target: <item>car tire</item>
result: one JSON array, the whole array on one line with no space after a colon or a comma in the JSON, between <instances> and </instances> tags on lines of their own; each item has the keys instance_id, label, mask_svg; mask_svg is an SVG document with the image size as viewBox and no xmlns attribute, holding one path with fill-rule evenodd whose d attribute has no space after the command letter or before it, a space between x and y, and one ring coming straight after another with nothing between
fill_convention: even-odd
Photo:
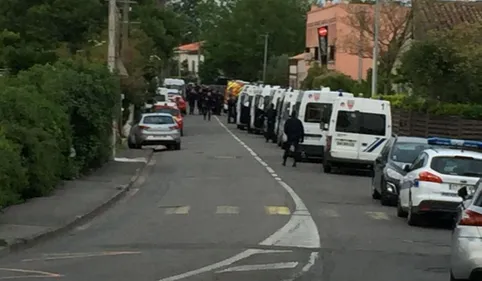
<instances>
[{"instance_id":1,"label":"car tire","mask_svg":"<svg viewBox=\"0 0 482 281\"><path fill-rule=\"evenodd\" d=\"M380 204L383 206L390 206L392 202L391 201L389 197L388 198L387 193L384 189L383 186L386 184L384 179L382 177L380 189L382 191L379 194Z\"/></svg>"},{"instance_id":2,"label":"car tire","mask_svg":"<svg viewBox=\"0 0 482 281\"><path fill-rule=\"evenodd\" d=\"M407 212L403 210L402 205L401 207L400 199L398 199L397 202L397 216L401 218L406 218L408 216Z\"/></svg>"},{"instance_id":3,"label":"car tire","mask_svg":"<svg viewBox=\"0 0 482 281\"><path fill-rule=\"evenodd\" d=\"M331 173L332 169L332 166L330 164L326 163L323 164L323 169L324 173L329 173L327 174Z\"/></svg>"},{"instance_id":4,"label":"car tire","mask_svg":"<svg viewBox=\"0 0 482 281\"><path fill-rule=\"evenodd\" d=\"M127 142L128 148L131 149L135 149L136 147L137 146L133 143L132 142L130 137L128 137Z\"/></svg>"},{"instance_id":5,"label":"car tire","mask_svg":"<svg viewBox=\"0 0 482 281\"><path fill-rule=\"evenodd\" d=\"M380 194L376 188L374 188L373 183L373 177L372 179L372 199L377 200L381 199L380 198Z\"/></svg>"},{"instance_id":6,"label":"car tire","mask_svg":"<svg viewBox=\"0 0 482 281\"><path fill-rule=\"evenodd\" d=\"M181 150L181 143L177 143L179 144L174 145L174 150Z\"/></svg>"},{"instance_id":7,"label":"car tire","mask_svg":"<svg viewBox=\"0 0 482 281\"><path fill-rule=\"evenodd\" d=\"M183 129L181 129L180 134L182 136L184 136L184 132Z\"/></svg>"},{"instance_id":8,"label":"car tire","mask_svg":"<svg viewBox=\"0 0 482 281\"><path fill-rule=\"evenodd\" d=\"M410 199L409 205L409 209L407 217L407 221L408 225L412 226L416 226L420 225L420 215L415 213L413 213L413 209L412 204Z\"/></svg>"}]
</instances>

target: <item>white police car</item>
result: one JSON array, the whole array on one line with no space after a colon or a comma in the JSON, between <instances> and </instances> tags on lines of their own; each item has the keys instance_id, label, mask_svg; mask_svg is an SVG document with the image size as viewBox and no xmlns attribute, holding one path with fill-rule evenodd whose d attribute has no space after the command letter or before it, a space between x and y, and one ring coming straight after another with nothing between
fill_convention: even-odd
<instances>
[{"instance_id":1,"label":"white police car","mask_svg":"<svg viewBox=\"0 0 482 281\"><path fill-rule=\"evenodd\" d=\"M471 192L475 192L474 187L477 182L482 176L482 153L473 151L475 149L482 149L482 142L440 138L428 138L428 144L439 146L436 148L432 148L422 151L412 164L402 167L407 174L401 179L399 197L397 207L397 215L400 217L408 217L408 225L418 225L424 214L437 214L442 217L446 216L453 217L456 213L458 207L463 200L456 194L460 188L465 187Z\"/></svg>"}]
</instances>

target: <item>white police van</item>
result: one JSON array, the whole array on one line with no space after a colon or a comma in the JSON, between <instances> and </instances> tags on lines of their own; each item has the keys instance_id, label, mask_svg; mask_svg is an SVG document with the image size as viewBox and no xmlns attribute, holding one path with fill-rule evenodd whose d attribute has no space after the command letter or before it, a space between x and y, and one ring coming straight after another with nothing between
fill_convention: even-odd
<instances>
[{"instance_id":1,"label":"white police van","mask_svg":"<svg viewBox=\"0 0 482 281\"><path fill-rule=\"evenodd\" d=\"M250 119L250 105L253 99L256 94L258 86L253 85L244 85L238 97L236 107L236 123L238 129L244 129L248 126Z\"/></svg>"},{"instance_id":2,"label":"white police van","mask_svg":"<svg viewBox=\"0 0 482 281\"><path fill-rule=\"evenodd\" d=\"M440 217L444 217L453 218L457 211L462 199L458 194L458 191L463 188L469 193L473 194L475 191L475 185L482 176L482 152L472 151L482 149L482 142L463 140L440 138L430 138L427 140L429 145L433 145L433 147L422 151L412 164L403 166L403 169L406 173L400 183L400 190L397 208L397 215L400 217L407 217L407 221L409 225L416 225L420 224L424 214L436 214Z\"/></svg>"},{"instance_id":3,"label":"white police van","mask_svg":"<svg viewBox=\"0 0 482 281\"><path fill-rule=\"evenodd\" d=\"M323 130L328 132L327 137L323 162L323 168L325 173L330 173L333 167L362 168L373 172L373 164L385 144L386 140L390 138L392 134L392 127L390 103L388 101L353 97L339 97L334 101L332 114L323 114L320 126Z\"/></svg>"},{"instance_id":4,"label":"white police van","mask_svg":"<svg viewBox=\"0 0 482 281\"><path fill-rule=\"evenodd\" d=\"M248 129L248 133L261 133L263 128L264 123L264 119L263 117L265 102L268 102L271 95L279 86L271 86L267 85L259 88L255 95L253 101L250 106L250 121Z\"/></svg>"},{"instance_id":5,"label":"white police van","mask_svg":"<svg viewBox=\"0 0 482 281\"><path fill-rule=\"evenodd\" d=\"M304 142L300 146L303 158L323 158L326 140L327 131L323 131L320 127L320 121L323 113L330 114L332 110L334 101L340 96L353 97L353 94L339 91L331 91L330 88L323 88L320 90L313 90L305 91L301 96L300 94L301 100L298 110L298 117L303 124L305 133Z\"/></svg>"},{"instance_id":6,"label":"white police van","mask_svg":"<svg viewBox=\"0 0 482 281\"><path fill-rule=\"evenodd\" d=\"M279 110L279 112L276 126L277 130L277 143L280 147L281 146L283 142L285 137L284 130L284 125L286 121L290 118L291 114L296 107L296 103L300 94L300 91L296 90L290 92L286 92L284 97L283 102Z\"/></svg>"}]
</instances>

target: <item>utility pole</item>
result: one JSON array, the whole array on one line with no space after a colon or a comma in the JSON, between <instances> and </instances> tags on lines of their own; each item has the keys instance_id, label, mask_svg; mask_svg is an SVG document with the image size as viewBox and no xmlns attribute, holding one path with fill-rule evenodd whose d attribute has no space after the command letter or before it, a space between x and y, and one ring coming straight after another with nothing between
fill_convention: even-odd
<instances>
[{"instance_id":1,"label":"utility pole","mask_svg":"<svg viewBox=\"0 0 482 281\"><path fill-rule=\"evenodd\" d=\"M378 54L379 42L378 44L379 38L380 10L381 0L376 0L375 5L374 27L374 37L373 56L372 77L372 87L371 96L374 97L377 93L377 86L378 64Z\"/></svg>"},{"instance_id":2,"label":"utility pole","mask_svg":"<svg viewBox=\"0 0 482 281\"><path fill-rule=\"evenodd\" d=\"M267 82L266 81L267 64L268 54L268 47L269 39L269 35L268 33L264 35L265 40L264 47L264 55L263 72L263 83Z\"/></svg>"},{"instance_id":3,"label":"utility pole","mask_svg":"<svg viewBox=\"0 0 482 281\"><path fill-rule=\"evenodd\" d=\"M109 0L108 21L108 67L111 73L114 73L116 68L116 25L116 21L117 5L116 0ZM116 155L116 142L117 144L116 136L117 132L116 127L117 129L117 123L115 117L115 113L112 122L112 138L111 142L112 148L112 159L114 159Z\"/></svg>"},{"instance_id":4,"label":"utility pole","mask_svg":"<svg viewBox=\"0 0 482 281\"><path fill-rule=\"evenodd\" d=\"M197 51L197 80L198 84L201 84L200 72L201 56L201 51L202 43L200 40L198 43L199 45ZM196 71L196 69L193 70Z\"/></svg>"}]
</instances>

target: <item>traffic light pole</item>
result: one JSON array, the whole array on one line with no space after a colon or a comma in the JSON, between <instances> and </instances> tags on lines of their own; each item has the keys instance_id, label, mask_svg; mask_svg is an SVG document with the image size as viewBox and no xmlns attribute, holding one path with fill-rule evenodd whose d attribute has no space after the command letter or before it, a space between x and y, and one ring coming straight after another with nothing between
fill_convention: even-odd
<instances>
[{"instance_id":1,"label":"traffic light pole","mask_svg":"<svg viewBox=\"0 0 482 281\"><path fill-rule=\"evenodd\" d=\"M378 56L379 50L378 52L379 45L378 40L379 42L379 32L380 4L380 0L376 0L375 6L374 27L374 36L373 57L372 76L371 87L371 96L374 97L377 93L377 85L378 65Z\"/></svg>"},{"instance_id":2,"label":"traffic light pole","mask_svg":"<svg viewBox=\"0 0 482 281\"><path fill-rule=\"evenodd\" d=\"M266 79L267 66L268 52L269 34L265 34L264 37L265 37L264 50L264 56L263 73L263 83L265 83Z\"/></svg>"}]
</instances>

